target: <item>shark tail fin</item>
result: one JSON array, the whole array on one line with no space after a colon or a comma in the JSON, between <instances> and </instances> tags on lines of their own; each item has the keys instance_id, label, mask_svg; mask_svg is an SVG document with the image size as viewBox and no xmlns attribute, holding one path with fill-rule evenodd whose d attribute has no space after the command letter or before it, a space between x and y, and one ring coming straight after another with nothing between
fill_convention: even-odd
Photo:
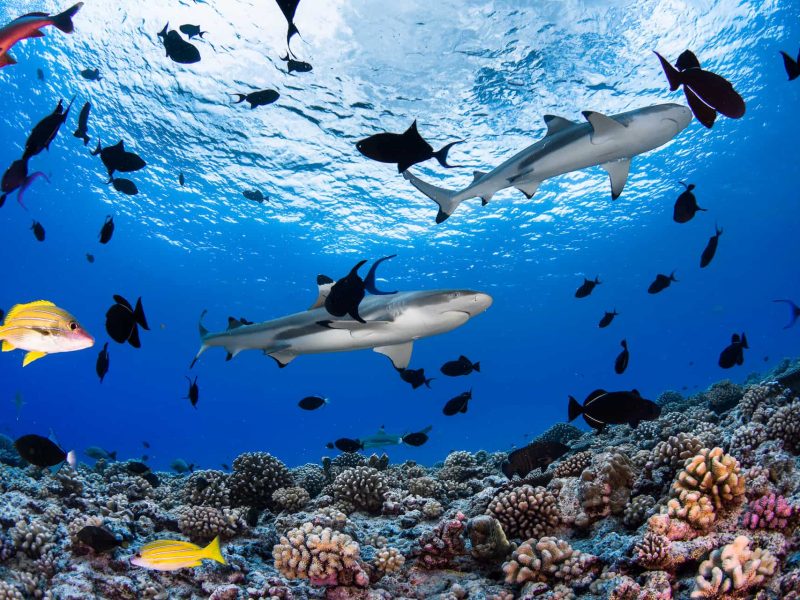
<instances>
[{"instance_id":1,"label":"shark tail fin","mask_svg":"<svg viewBox=\"0 0 800 600\"><path fill-rule=\"evenodd\" d=\"M72 33L74 30L74 25L71 18L80 10L83 5L83 2L79 2L60 14L51 17L53 25L61 31L65 33Z\"/></svg>"},{"instance_id":2,"label":"shark tail fin","mask_svg":"<svg viewBox=\"0 0 800 600\"><path fill-rule=\"evenodd\" d=\"M404 171L403 176L406 180L410 181L412 185L439 205L439 211L436 218L436 223L441 223L451 216L460 203L462 199L457 199L458 195L457 191L441 188L425 182L416 177L408 171Z\"/></svg>"}]
</instances>

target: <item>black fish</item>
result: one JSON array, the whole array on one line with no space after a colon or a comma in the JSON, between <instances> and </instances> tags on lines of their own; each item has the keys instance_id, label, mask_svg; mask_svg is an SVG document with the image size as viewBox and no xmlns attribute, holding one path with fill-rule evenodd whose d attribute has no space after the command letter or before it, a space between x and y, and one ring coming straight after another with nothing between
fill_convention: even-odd
<instances>
[{"instance_id":1,"label":"black fish","mask_svg":"<svg viewBox=\"0 0 800 600\"><path fill-rule=\"evenodd\" d=\"M679 57L674 68L663 56L655 52L667 77L671 92L683 85L684 93L690 108L697 119L707 128L711 128L716 118L717 112L730 118L739 119L745 114L745 102L726 79L714 73L701 69L697 57L690 51L686 50Z\"/></svg>"},{"instance_id":2,"label":"black fish","mask_svg":"<svg viewBox=\"0 0 800 600\"><path fill-rule=\"evenodd\" d=\"M627 342L624 338L620 343L623 349L617 357L615 361L614 369L617 374L623 374L626 369L627 369L629 360L629 352Z\"/></svg>"},{"instance_id":3,"label":"black fish","mask_svg":"<svg viewBox=\"0 0 800 600\"><path fill-rule=\"evenodd\" d=\"M468 375L474 371L476 372L480 372L480 362L472 363L468 358L462 355L456 360L447 362L439 369L443 374L451 377Z\"/></svg>"},{"instance_id":4,"label":"black fish","mask_svg":"<svg viewBox=\"0 0 800 600\"><path fill-rule=\"evenodd\" d=\"M168 22L160 33L157 34L162 40L167 57L179 64L191 64L199 62L201 59L199 51L194 45L184 40L176 30L168 31Z\"/></svg>"},{"instance_id":5,"label":"black fish","mask_svg":"<svg viewBox=\"0 0 800 600\"><path fill-rule=\"evenodd\" d=\"M602 283L597 276L594 280L590 280L585 278L583 284L578 288L574 294L576 298L584 298L589 296L597 285Z\"/></svg>"},{"instance_id":6,"label":"black fish","mask_svg":"<svg viewBox=\"0 0 800 600\"><path fill-rule=\"evenodd\" d=\"M4 174L0 183L0 190L5 194L9 193L17 189L25 183L28 177L28 158L22 158L14 161L8 168Z\"/></svg>"},{"instance_id":7,"label":"black fish","mask_svg":"<svg viewBox=\"0 0 800 600\"><path fill-rule=\"evenodd\" d=\"M137 154L126 150L124 145L124 141L120 140L117 144L103 148L98 140L97 146L92 155L100 155L102 161L108 172L109 178L113 178L114 171L127 172L132 172L140 170L146 166L146 162Z\"/></svg>"},{"instance_id":8,"label":"black fish","mask_svg":"<svg viewBox=\"0 0 800 600\"><path fill-rule=\"evenodd\" d=\"M696 186L693 184L680 183L687 189L680 194L675 203L673 214L673 220L678 223L686 223L692 219L697 211L706 211L707 209L702 208L697 205L696 196L692 193Z\"/></svg>"},{"instance_id":9,"label":"black fish","mask_svg":"<svg viewBox=\"0 0 800 600\"><path fill-rule=\"evenodd\" d=\"M668 276L659 273L655 279L648 288L648 293L655 294L660 292L664 290L670 286L671 282L675 282L679 281L674 277L674 271Z\"/></svg>"},{"instance_id":10,"label":"black fish","mask_svg":"<svg viewBox=\"0 0 800 600\"><path fill-rule=\"evenodd\" d=\"M702 253L700 261L700 267L704 268L710 264L714 257L717 249L719 238L723 232L723 229L718 227L715 223L715 235L710 237L707 245Z\"/></svg>"},{"instance_id":11,"label":"black fish","mask_svg":"<svg viewBox=\"0 0 800 600\"><path fill-rule=\"evenodd\" d=\"M72 136L83 139L85 145L87 145L90 139L88 135L88 119L92 105L87 101L82 108L79 117L78 127Z\"/></svg>"},{"instance_id":12,"label":"black fish","mask_svg":"<svg viewBox=\"0 0 800 600\"><path fill-rule=\"evenodd\" d=\"M468 409L468 404L472 397L472 390L462 393L448 401L443 408L443 414L446 416L453 416L459 413L466 413Z\"/></svg>"},{"instance_id":13,"label":"black fish","mask_svg":"<svg viewBox=\"0 0 800 600\"><path fill-rule=\"evenodd\" d=\"M84 526L76 535L76 538L83 543L92 548L95 552L100 553L109 551L121 545L122 541L117 539L113 534L103 527L95 526Z\"/></svg>"},{"instance_id":14,"label":"black fish","mask_svg":"<svg viewBox=\"0 0 800 600\"><path fill-rule=\"evenodd\" d=\"M100 380L100 383L102 383L109 369L110 363L110 359L108 351L108 345L107 341L104 345L103 349L99 352L96 363L96 372Z\"/></svg>"},{"instance_id":15,"label":"black fish","mask_svg":"<svg viewBox=\"0 0 800 600\"><path fill-rule=\"evenodd\" d=\"M139 298L134 309L126 299L118 295L114 295L115 304L106 312L106 329L112 339L121 344L127 342L136 349L141 347L138 327L140 326L146 330L150 330Z\"/></svg>"},{"instance_id":16,"label":"black fish","mask_svg":"<svg viewBox=\"0 0 800 600\"><path fill-rule=\"evenodd\" d=\"M287 63L287 67L288 73L297 72L303 73L312 71L313 67L312 65L306 62L294 60L287 53L287 57L281 57L281 60Z\"/></svg>"},{"instance_id":17,"label":"black fish","mask_svg":"<svg viewBox=\"0 0 800 600\"><path fill-rule=\"evenodd\" d=\"M44 81L45 79L45 75L42 69L41 68L37 68L37 77L39 81Z\"/></svg>"},{"instance_id":18,"label":"black fish","mask_svg":"<svg viewBox=\"0 0 800 600\"><path fill-rule=\"evenodd\" d=\"M147 472L142 475L142 478L146 480L153 488L159 487L160 483L160 480L156 474L151 472Z\"/></svg>"},{"instance_id":19,"label":"black fish","mask_svg":"<svg viewBox=\"0 0 800 600\"><path fill-rule=\"evenodd\" d=\"M429 439L429 436L426 434L433 428L430 426L419 432L415 432L404 436L402 438L403 443L415 447L419 447L426 443Z\"/></svg>"},{"instance_id":20,"label":"black fish","mask_svg":"<svg viewBox=\"0 0 800 600\"><path fill-rule=\"evenodd\" d=\"M749 348L744 331L740 337L738 334L733 334L731 338L731 344L722 351L719 357L718 363L721 368L726 369L731 368L737 365L742 365L744 361L744 355L743 350Z\"/></svg>"},{"instance_id":21,"label":"black fish","mask_svg":"<svg viewBox=\"0 0 800 600\"><path fill-rule=\"evenodd\" d=\"M101 79L99 68L90 69L92 68L88 68L81 71L80 73L83 78L90 81L97 81Z\"/></svg>"},{"instance_id":22,"label":"black fish","mask_svg":"<svg viewBox=\"0 0 800 600\"><path fill-rule=\"evenodd\" d=\"M298 406L302 409L310 411L315 410L327 404L327 399L317 396L309 396L305 397L298 402Z\"/></svg>"},{"instance_id":23,"label":"black fish","mask_svg":"<svg viewBox=\"0 0 800 600\"><path fill-rule=\"evenodd\" d=\"M95 262L95 258L93 254L87 253L86 256L87 261L91 264Z\"/></svg>"},{"instance_id":24,"label":"black fish","mask_svg":"<svg viewBox=\"0 0 800 600\"><path fill-rule=\"evenodd\" d=\"M143 441L142 444L144 448L149 449L151 446L149 442L147 441Z\"/></svg>"},{"instance_id":25,"label":"black fish","mask_svg":"<svg viewBox=\"0 0 800 600\"><path fill-rule=\"evenodd\" d=\"M24 161L48 148L56 136L61 126L67 119L74 97L64 112L62 102L60 99L57 106L52 113L43 119L34 127L26 141L23 159Z\"/></svg>"},{"instance_id":26,"label":"black fish","mask_svg":"<svg viewBox=\"0 0 800 600\"><path fill-rule=\"evenodd\" d=\"M335 447L333 443L334 442L328 442L325 447L329 449L334 449Z\"/></svg>"},{"instance_id":27,"label":"black fish","mask_svg":"<svg viewBox=\"0 0 800 600\"><path fill-rule=\"evenodd\" d=\"M299 4L300 0L276 0L277 3L288 23L287 40L287 48L290 44L290 41L292 36L300 33L294 23L294 19L295 13Z\"/></svg>"},{"instance_id":28,"label":"black fish","mask_svg":"<svg viewBox=\"0 0 800 600\"><path fill-rule=\"evenodd\" d=\"M324 304L325 308L329 314L338 317L350 316L357 321L361 323L366 323L358 313L358 308L366 293L365 281L358 274L358 269L368 261L362 260L353 267L348 275L337 281L331 288Z\"/></svg>"},{"instance_id":29,"label":"black fish","mask_svg":"<svg viewBox=\"0 0 800 600\"><path fill-rule=\"evenodd\" d=\"M105 219L104 223L101 229L99 236L99 240L101 244L107 244L111 239L113 235L115 227L112 216L108 215Z\"/></svg>"},{"instance_id":30,"label":"black fish","mask_svg":"<svg viewBox=\"0 0 800 600\"><path fill-rule=\"evenodd\" d=\"M67 460L67 453L51 440L47 438L34 434L28 434L17 439L14 443L16 450L23 459L32 464L41 467L50 467L58 465Z\"/></svg>"},{"instance_id":31,"label":"black fish","mask_svg":"<svg viewBox=\"0 0 800 600\"><path fill-rule=\"evenodd\" d=\"M275 90L268 89L244 94L235 93L230 95L238 97L238 100L233 102L233 104L238 104L247 101L250 105L252 110L256 108L256 107L268 105L275 102L281 95Z\"/></svg>"},{"instance_id":32,"label":"black fish","mask_svg":"<svg viewBox=\"0 0 800 600\"><path fill-rule=\"evenodd\" d=\"M610 325L616 315L617 317L619 313L618 313L615 308L613 312L608 312L606 311L604 315L599 322L598 325L599 328L604 328Z\"/></svg>"},{"instance_id":33,"label":"black fish","mask_svg":"<svg viewBox=\"0 0 800 600\"><path fill-rule=\"evenodd\" d=\"M178 177L179 183L182 187L185 185L185 180L184 173L182 172L180 172Z\"/></svg>"},{"instance_id":34,"label":"black fish","mask_svg":"<svg viewBox=\"0 0 800 600\"><path fill-rule=\"evenodd\" d=\"M179 27L180 31L186 35L190 40L197 36L202 38L206 32L201 30L199 25L184 24Z\"/></svg>"},{"instance_id":35,"label":"black fish","mask_svg":"<svg viewBox=\"0 0 800 600\"><path fill-rule=\"evenodd\" d=\"M797 59L792 58L790 55L783 51L779 51L783 58L784 65L789 81L791 81L800 77L800 52Z\"/></svg>"},{"instance_id":36,"label":"black fish","mask_svg":"<svg viewBox=\"0 0 800 600\"><path fill-rule=\"evenodd\" d=\"M131 180L123 178L114 178L111 182L115 190L116 190L127 195L138 195L138 188L135 183Z\"/></svg>"},{"instance_id":37,"label":"black fish","mask_svg":"<svg viewBox=\"0 0 800 600\"><path fill-rule=\"evenodd\" d=\"M788 304L791 310L790 321L783 329L788 329L794 326L795 323L800 315L800 308L792 300L786 299L779 299L772 301L778 303L784 303Z\"/></svg>"},{"instance_id":38,"label":"black fish","mask_svg":"<svg viewBox=\"0 0 800 600\"><path fill-rule=\"evenodd\" d=\"M150 467L142 462L138 461L130 461L125 464L127 469L130 473L141 475L150 471Z\"/></svg>"},{"instance_id":39,"label":"black fish","mask_svg":"<svg viewBox=\"0 0 800 600\"><path fill-rule=\"evenodd\" d=\"M570 450L569 446L557 441L535 441L525 447L512 451L505 462L501 466L501 470L510 480L516 475L524 477L537 468L543 471L553 462Z\"/></svg>"},{"instance_id":40,"label":"black fish","mask_svg":"<svg viewBox=\"0 0 800 600\"><path fill-rule=\"evenodd\" d=\"M220 466L224 469L222 470L230 471L230 467L229 465L225 463L221 463Z\"/></svg>"},{"instance_id":41,"label":"black fish","mask_svg":"<svg viewBox=\"0 0 800 600\"><path fill-rule=\"evenodd\" d=\"M39 222L34 220L32 224L31 229L33 232L35 237L39 242L43 242L45 239L45 230Z\"/></svg>"},{"instance_id":42,"label":"black fish","mask_svg":"<svg viewBox=\"0 0 800 600\"><path fill-rule=\"evenodd\" d=\"M435 153L432 147L422 138L417 129L416 119L409 128L402 134L390 133L386 132L370 136L356 143L356 148L367 158L380 162L398 165L398 172L403 172L413 165L434 158L444 167L451 168L455 165L447 164L447 154L452 146L462 141L456 141L448 144Z\"/></svg>"},{"instance_id":43,"label":"black fish","mask_svg":"<svg viewBox=\"0 0 800 600\"><path fill-rule=\"evenodd\" d=\"M430 383L435 378L426 378L424 372L424 368L416 369L397 369L400 374L401 379L411 385L413 389L417 389L423 385L430 388Z\"/></svg>"},{"instance_id":44,"label":"black fish","mask_svg":"<svg viewBox=\"0 0 800 600\"><path fill-rule=\"evenodd\" d=\"M363 444L358 440L347 438L338 438L334 443L335 448L343 452L348 453L353 453L363 449Z\"/></svg>"},{"instance_id":45,"label":"black fish","mask_svg":"<svg viewBox=\"0 0 800 600\"><path fill-rule=\"evenodd\" d=\"M269 200L269 198L265 196L260 190L247 190L242 192L243 196L248 199L256 202L260 204L264 202L265 200Z\"/></svg>"},{"instance_id":46,"label":"black fish","mask_svg":"<svg viewBox=\"0 0 800 600\"><path fill-rule=\"evenodd\" d=\"M188 376L186 378L189 382L189 386L188 395L184 398L190 400L192 406L196 408L199 398L199 389L196 376L193 382Z\"/></svg>"},{"instance_id":47,"label":"black fish","mask_svg":"<svg viewBox=\"0 0 800 600\"><path fill-rule=\"evenodd\" d=\"M628 423L633 428L637 427L640 421L647 421L657 419L661 412L661 408L653 402L642 398L637 390L612 392L599 389L588 395L582 407L573 397L569 396L568 418L570 422L582 414L587 424L600 431L608 424L621 424Z\"/></svg>"}]
</instances>

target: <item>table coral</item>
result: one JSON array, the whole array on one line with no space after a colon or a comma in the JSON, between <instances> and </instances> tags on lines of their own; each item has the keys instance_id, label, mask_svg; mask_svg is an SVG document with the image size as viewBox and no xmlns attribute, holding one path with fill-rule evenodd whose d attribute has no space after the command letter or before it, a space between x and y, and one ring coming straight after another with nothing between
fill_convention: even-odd
<instances>
[{"instance_id":1,"label":"table coral","mask_svg":"<svg viewBox=\"0 0 800 600\"><path fill-rule=\"evenodd\" d=\"M707 560L703 561L700 565L694 589L691 594L691 598L725 599L743 597L753 588L761 584L775 572L777 561L769 552L760 548L750 550L750 539L745 536L739 536L732 543L713 551Z\"/></svg>"},{"instance_id":2,"label":"table coral","mask_svg":"<svg viewBox=\"0 0 800 600\"><path fill-rule=\"evenodd\" d=\"M553 531L560 521L556 497L544 487L533 487L529 484L497 494L489 503L486 514L494 517L500 522L505 533L510 538L530 539L542 537Z\"/></svg>"}]
</instances>

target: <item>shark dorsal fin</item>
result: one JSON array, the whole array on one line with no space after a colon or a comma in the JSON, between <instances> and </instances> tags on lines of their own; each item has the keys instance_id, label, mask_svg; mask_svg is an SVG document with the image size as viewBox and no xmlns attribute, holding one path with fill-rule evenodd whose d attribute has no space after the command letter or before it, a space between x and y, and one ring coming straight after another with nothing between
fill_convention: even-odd
<instances>
[{"instance_id":1,"label":"shark dorsal fin","mask_svg":"<svg viewBox=\"0 0 800 600\"><path fill-rule=\"evenodd\" d=\"M601 143L610 137L621 131L625 126L613 119L601 113L590 111L584 111L583 114L594 130L591 137L593 143Z\"/></svg>"},{"instance_id":2,"label":"shark dorsal fin","mask_svg":"<svg viewBox=\"0 0 800 600\"><path fill-rule=\"evenodd\" d=\"M317 276L318 296L315 302L310 306L308 310L312 310L324 306L326 300L335 282L328 276L321 274Z\"/></svg>"},{"instance_id":3,"label":"shark dorsal fin","mask_svg":"<svg viewBox=\"0 0 800 600\"><path fill-rule=\"evenodd\" d=\"M548 114L544 116L544 120L547 127L547 132L546 136L550 136L578 124L574 122L559 116Z\"/></svg>"},{"instance_id":4,"label":"shark dorsal fin","mask_svg":"<svg viewBox=\"0 0 800 600\"><path fill-rule=\"evenodd\" d=\"M477 170L473 172L473 183L474 183L487 174L485 172Z\"/></svg>"},{"instance_id":5,"label":"shark dorsal fin","mask_svg":"<svg viewBox=\"0 0 800 600\"><path fill-rule=\"evenodd\" d=\"M229 331L243 326L243 324L240 320L233 317L228 317L228 323L227 330Z\"/></svg>"}]
</instances>

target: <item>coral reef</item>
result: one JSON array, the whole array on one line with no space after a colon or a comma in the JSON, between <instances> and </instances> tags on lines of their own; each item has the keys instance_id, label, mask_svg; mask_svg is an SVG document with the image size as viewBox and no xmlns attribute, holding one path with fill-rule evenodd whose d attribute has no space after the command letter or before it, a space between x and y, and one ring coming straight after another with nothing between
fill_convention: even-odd
<instances>
[{"instance_id":1,"label":"coral reef","mask_svg":"<svg viewBox=\"0 0 800 600\"><path fill-rule=\"evenodd\" d=\"M511 560L503 564L503 570L506 582L521 584L529 581L552 582L559 581L579 585L582 578L586 578L583 583L588 582L587 574L597 558L572 549L568 542L552 537L544 537L538 540L528 540L517 548L512 554Z\"/></svg>"},{"instance_id":2,"label":"coral reef","mask_svg":"<svg viewBox=\"0 0 800 600\"><path fill-rule=\"evenodd\" d=\"M375 468L362 466L347 469L337 476L333 486L334 498L349 512L357 510L373 513L379 512L384 503L384 495L388 490L388 485L385 476Z\"/></svg>"},{"instance_id":3,"label":"coral reef","mask_svg":"<svg viewBox=\"0 0 800 600\"><path fill-rule=\"evenodd\" d=\"M242 454L235 459L233 465L233 472L228 479L228 484L232 506L250 506L256 508L269 508L273 506L272 493L281 488L291 487L293 483L289 471L283 462L267 453L260 452Z\"/></svg>"},{"instance_id":4,"label":"coral reef","mask_svg":"<svg viewBox=\"0 0 800 600\"><path fill-rule=\"evenodd\" d=\"M544 487L533 487L529 485L524 485L501 493L494 497L486 510L486 514L495 518L499 521L505 534L510 538L528 539L542 537L553 531L560 521L560 517L555 496Z\"/></svg>"},{"instance_id":5,"label":"coral reef","mask_svg":"<svg viewBox=\"0 0 800 600\"><path fill-rule=\"evenodd\" d=\"M745 536L738 536L732 543L712 552L709 558L701 563L698 572L695 589L691 594L691 598L729 598L744 597L748 591L762 583L775 572L777 561L769 552L760 548L750 550L750 540Z\"/></svg>"},{"instance_id":6,"label":"coral reef","mask_svg":"<svg viewBox=\"0 0 800 600\"><path fill-rule=\"evenodd\" d=\"M762 496L756 500L750 503L747 511L743 517L743 522L744 526L750 529L768 529L783 530L787 528L789 521L796 512L794 507L789 504L784 497L773 493L769 493Z\"/></svg>"}]
</instances>

